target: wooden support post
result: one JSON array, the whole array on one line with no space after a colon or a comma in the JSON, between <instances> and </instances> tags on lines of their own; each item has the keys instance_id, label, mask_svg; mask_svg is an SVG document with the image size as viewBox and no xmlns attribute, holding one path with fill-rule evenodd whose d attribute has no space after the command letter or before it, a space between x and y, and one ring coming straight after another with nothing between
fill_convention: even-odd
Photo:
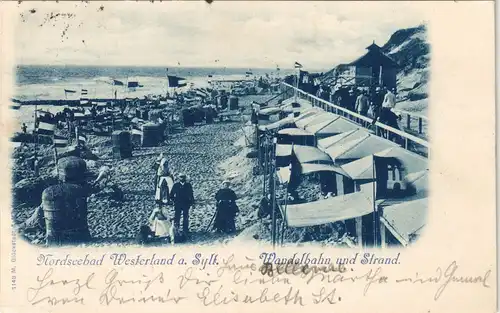
<instances>
[{"instance_id":1,"label":"wooden support post","mask_svg":"<svg viewBox=\"0 0 500 313\"><path fill-rule=\"evenodd\" d=\"M75 143L78 147L79 133L79 126L76 126L75 129Z\"/></svg>"},{"instance_id":2,"label":"wooden support post","mask_svg":"<svg viewBox=\"0 0 500 313\"><path fill-rule=\"evenodd\" d=\"M419 134L422 134L423 130L422 123L422 119L423 118L419 117L418 124L418 130Z\"/></svg>"},{"instance_id":3,"label":"wooden support post","mask_svg":"<svg viewBox=\"0 0 500 313\"><path fill-rule=\"evenodd\" d=\"M407 129L411 129L411 115L409 114L407 114L407 119L406 123Z\"/></svg>"},{"instance_id":4,"label":"wooden support post","mask_svg":"<svg viewBox=\"0 0 500 313\"><path fill-rule=\"evenodd\" d=\"M58 167L58 154L57 149L54 143L54 148L53 146L54 152L55 168L57 176L59 176Z\"/></svg>"},{"instance_id":5,"label":"wooden support post","mask_svg":"<svg viewBox=\"0 0 500 313\"><path fill-rule=\"evenodd\" d=\"M345 194L344 193L344 189L343 176L339 174L335 174L337 186L337 196Z\"/></svg>"},{"instance_id":6,"label":"wooden support post","mask_svg":"<svg viewBox=\"0 0 500 313\"><path fill-rule=\"evenodd\" d=\"M380 226L380 230L381 244L381 248L385 248L387 247L386 238L386 228L384 224L385 223L380 222L379 224Z\"/></svg>"},{"instance_id":7,"label":"wooden support post","mask_svg":"<svg viewBox=\"0 0 500 313\"><path fill-rule=\"evenodd\" d=\"M356 233L356 237L358 242L358 245L360 248L363 247L363 241L362 222L362 217L356 217L355 220Z\"/></svg>"}]
</instances>

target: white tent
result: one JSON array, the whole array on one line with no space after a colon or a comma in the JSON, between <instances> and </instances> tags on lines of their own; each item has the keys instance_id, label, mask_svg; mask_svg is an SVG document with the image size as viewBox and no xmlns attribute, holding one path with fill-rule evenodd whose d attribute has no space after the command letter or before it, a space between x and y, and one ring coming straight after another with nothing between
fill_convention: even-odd
<instances>
[{"instance_id":1,"label":"white tent","mask_svg":"<svg viewBox=\"0 0 500 313\"><path fill-rule=\"evenodd\" d=\"M283 144L277 144L276 147L276 156L279 157L284 157L289 156L293 153L292 152L293 145Z\"/></svg>"},{"instance_id":2,"label":"white tent","mask_svg":"<svg viewBox=\"0 0 500 313\"><path fill-rule=\"evenodd\" d=\"M314 135L305 130L297 128L286 128L281 130L277 133L280 135L299 136L312 136Z\"/></svg>"},{"instance_id":3,"label":"white tent","mask_svg":"<svg viewBox=\"0 0 500 313\"><path fill-rule=\"evenodd\" d=\"M339 116L332 113L327 112L323 112L306 118L295 122L296 126L299 128L305 129L307 125L313 125L324 122L325 121L331 121L335 120Z\"/></svg>"},{"instance_id":4,"label":"white tent","mask_svg":"<svg viewBox=\"0 0 500 313\"><path fill-rule=\"evenodd\" d=\"M402 245L406 246L416 239L425 225L427 217L428 205L428 198L425 198L417 200L404 202L399 204L385 207L383 211L383 215L380 219L384 225L398 240Z\"/></svg>"},{"instance_id":5,"label":"white tent","mask_svg":"<svg viewBox=\"0 0 500 313\"><path fill-rule=\"evenodd\" d=\"M279 107L270 107L268 108L262 109L258 111L258 114L261 115L271 115L276 114L282 111L281 110Z\"/></svg>"},{"instance_id":6,"label":"white tent","mask_svg":"<svg viewBox=\"0 0 500 313\"><path fill-rule=\"evenodd\" d=\"M281 206L281 209L284 214L288 227L302 227L320 225L349 219L363 216L373 212L373 192L370 187L366 188L361 188L360 192L351 193L330 198L307 203Z\"/></svg>"},{"instance_id":7,"label":"white tent","mask_svg":"<svg viewBox=\"0 0 500 313\"><path fill-rule=\"evenodd\" d=\"M428 163L427 159L400 147L393 147L374 154L375 156L384 157L394 157L398 159L403 163L406 173L411 173L423 171L428 169ZM349 175L353 179L373 179L373 154L368 156L346 164L342 165L342 167Z\"/></svg>"},{"instance_id":8,"label":"white tent","mask_svg":"<svg viewBox=\"0 0 500 313\"><path fill-rule=\"evenodd\" d=\"M336 116L330 120L326 120L318 123L310 123L304 128L312 133L316 133L320 130L327 126L336 120L340 118L338 115Z\"/></svg>"},{"instance_id":9,"label":"white tent","mask_svg":"<svg viewBox=\"0 0 500 313\"><path fill-rule=\"evenodd\" d=\"M317 144L318 148L325 152L327 148L328 148L341 141L347 142L347 141L365 136L368 132L365 129L359 128L358 129L345 132L319 140Z\"/></svg>"},{"instance_id":10,"label":"white tent","mask_svg":"<svg viewBox=\"0 0 500 313\"><path fill-rule=\"evenodd\" d=\"M334 135L350 131L355 131L353 130L359 129L359 125L357 125L351 121L348 120L342 117L338 117L340 118L334 120L326 125L315 131L315 135L322 137L325 137Z\"/></svg>"},{"instance_id":11,"label":"white tent","mask_svg":"<svg viewBox=\"0 0 500 313\"><path fill-rule=\"evenodd\" d=\"M293 124L294 122L294 118L292 117L287 117L282 119L267 125L260 125L258 126L260 131L273 130L282 127L288 124Z\"/></svg>"},{"instance_id":12,"label":"white tent","mask_svg":"<svg viewBox=\"0 0 500 313\"><path fill-rule=\"evenodd\" d=\"M322 112L319 108L313 107L312 108L302 111L299 116L294 118L294 122L296 123L296 122L312 116L318 114Z\"/></svg>"},{"instance_id":13,"label":"white tent","mask_svg":"<svg viewBox=\"0 0 500 313\"><path fill-rule=\"evenodd\" d=\"M318 164L302 163L301 166L301 174L307 174L324 171L328 172L332 172L348 177L348 174L340 167L336 166L332 164Z\"/></svg>"},{"instance_id":14,"label":"white tent","mask_svg":"<svg viewBox=\"0 0 500 313\"><path fill-rule=\"evenodd\" d=\"M368 134L358 139L352 140L343 144L336 144L327 149L326 152L333 160L335 162L342 160L359 159L367 156L384 150L390 148L394 147L398 147L398 145L390 141L380 137L373 135Z\"/></svg>"},{"instance_id":15,"label":"white tent","mask_svg":"<svg viewBox=\"0 0 500 313\"><path fill-rule=\"evenodd\" d=\"M321 162L333 164L332 160L328 155L317 148L311 146L293 145L293 151L297 159L301 163Z\"/></svg>"}]
</instances>

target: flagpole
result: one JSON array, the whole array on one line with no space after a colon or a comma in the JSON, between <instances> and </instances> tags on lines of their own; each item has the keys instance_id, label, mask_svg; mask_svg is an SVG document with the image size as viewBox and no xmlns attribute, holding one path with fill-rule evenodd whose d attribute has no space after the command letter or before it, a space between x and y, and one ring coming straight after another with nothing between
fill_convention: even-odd
<instances>
[{"instance_id":1,"label":"flagpole","mask_svg":"<svg viewBox=\"0 0 500 313\"><path fill-rule=\"evenodd\" d=\"M295 103L297 101L298 91L298 87L299 83L298 85L300 74L300 68L297 68L297 72L296 87L294 95L294 99Z\"/></svg>"},{"instance_id":2,"label":"flagpole","mask_svg":"<svg viewBox=\"0 0 500 313\"><path fill-rule=\"evenodd\" d=\"M276 182L275 178L276 174L276 158L275 160L276 148L277 139L275 136L273 139L273 144L271 152L271 166L270 175L272 175L272 187L271 191L272 201L272 236L273 248L275 248L276 242L276 233L277 229L276 220L276 190L275 192L276 186Z\"/></svg>"},{"instance_id":3,"label":"flagpole","mask_svg":"<svg viewBox=\"0 0 500 313\"><path fill-rule=\"evenodd\" d=\"M377 184L375 165L375 157L376 156L372 155L372 173L374 181L373 184L373 212L373 246L377 246L378 242L377 235L377 216L376 195L376 182Z\"/></svg>"},{"instance_id":4,"label":"flagpole","mask_svg":"<svg viewBox=\"0 0 500 313\"><path fill-rule=\"evenodd\" d=\"M35 137L34 139L35 143L35 156L37 156L38 144L38 134L36 133L37 127L37 105L38 101L36 101L35 104L34 121L34 128L33 133Z\"/></svg>"},{"instance_id":5,"label":"flagpole","mask_svg":"<svg viewBox=\"0 0 500 313\"><path fill-rule=\"evenodd\" d=\"M58 167L58 154L55 141L55 134L53 137L54 153L55 163L55 167L57 176L59 176Z\"/></svg>"}]
</instances>

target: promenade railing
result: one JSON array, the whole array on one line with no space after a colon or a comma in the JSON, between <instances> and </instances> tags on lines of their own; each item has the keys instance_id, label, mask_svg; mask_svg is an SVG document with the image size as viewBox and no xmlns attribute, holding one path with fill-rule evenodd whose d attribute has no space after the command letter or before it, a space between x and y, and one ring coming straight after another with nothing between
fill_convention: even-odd
<instances>
[{"instance_id":1,"label":"promenade railing","mask_svg":"<svg viewBox=\"0 0 500 313\"><path fill-rule=\"evenodd\" d=\"M363 127L372 129L376 135L389 139L394 139L404 148L408 150L419 154L426 157L430 156L430 145L426 139L417 137L416 135L400 130L378 122L371 126L373 119L359 114L329 102L314 95L310 94L291 85L283 82L282 84L283 98L287 98L295 96L302 99L309 101L313 106L321 108L325 111L340 115ZM418 121L418 133L423 133L424 127L424 120L426 126L428 121L426 117L417 115L410 112L404 112L403 117L407 124L408 128L412 127L412 122L416 117Z\"/></svg>"}]
</instances>

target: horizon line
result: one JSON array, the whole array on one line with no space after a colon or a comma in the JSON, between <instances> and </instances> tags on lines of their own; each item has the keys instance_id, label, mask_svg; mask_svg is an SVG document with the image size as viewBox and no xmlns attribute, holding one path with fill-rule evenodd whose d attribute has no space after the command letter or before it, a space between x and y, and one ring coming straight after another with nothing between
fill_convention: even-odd
<instances>
[{"instance_id":1,"label":"horizon line","mask_svg":"<svg viewBox=\"0 0 500 313\"><path fill-rule=\"evenodd\" d=\"M21 63L19 64L15 64L14 67L25 66L46 66L69 67L134 67L141 68L139 67L160 68L196 68L219 69L225 69L223 68L232 69L238 69L261 70L276 70L276 67L263 67L227 66L214 66L206 65L202 66L190 65L185 66L179 65L172 66L170 65L111 65L82 64L64 64L32 63ZM296 68L290 67L278 67L282 70L296 70ZM311 68L310 71L324 71L330 69L325 69ZM327 68L335 68L333 65Z\"/></svg>"}]
</instances>

